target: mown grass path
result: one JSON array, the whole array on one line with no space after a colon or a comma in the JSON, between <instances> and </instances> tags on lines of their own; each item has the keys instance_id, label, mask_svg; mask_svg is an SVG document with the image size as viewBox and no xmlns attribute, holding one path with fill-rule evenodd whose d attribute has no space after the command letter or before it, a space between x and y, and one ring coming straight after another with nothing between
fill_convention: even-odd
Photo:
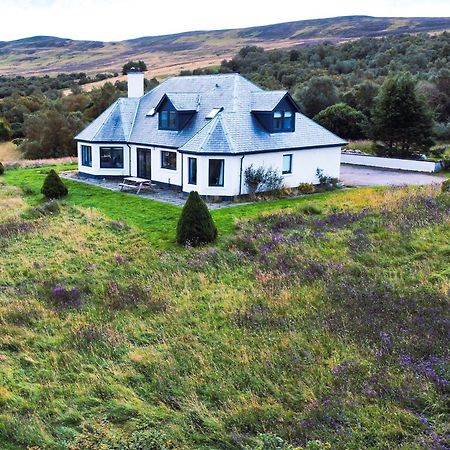
<instances>
[{"instance_id":1,"label":"mown grass path","mask_svg":"<svg viewBox=\"0 0 450 450\"><path fill-rule=\"evenodd\" d=\"M66 200L68 204L90 208L95 208L113 220L122 220L142 231L153 245L160 248L167 248L174 244L175 230L181 209L177 206L136 196L128 193L112 191L102 188L70 180L64 180L69 189L69 194ZM251 218L265 212L273 212L311 203L318 205L324 204L332 198L337 201L341 196L344 200L349 194L348 190L335 192L316 194L303 197L279 199L249 204L232 206L212 211L213 217L218 227L220 238L233 232L236 219ZM40 191L44 179L51 167L8 170L5 175L7 183L24 189L27 194L26 198L30 205L36 205L42 202L42 195ZM57 171L74 169L74 166L53 166ZM372 190L368 188L363 191Z\"/></svg>"}]
</instances>

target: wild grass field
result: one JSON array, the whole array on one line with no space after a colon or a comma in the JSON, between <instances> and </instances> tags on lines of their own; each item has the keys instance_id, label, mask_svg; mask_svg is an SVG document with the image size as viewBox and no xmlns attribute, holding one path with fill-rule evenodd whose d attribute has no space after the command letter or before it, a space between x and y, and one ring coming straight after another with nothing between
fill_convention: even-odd
<instances>
[{"instance_id":1,"label":"wild grass field","mask_svg":"<svg viewBox=\"0 0 450 450\"><path fill-rule=\"evenodd\" d=\"M0 440L1 449L293 449L396 449L447 448L449 375L448 326L450 275L450 197L435 188L358 189L228 208L213 212L221 238L216 246L186 250L173 244L178 208L69 181L69 198L57 204L43 205L38 192L46 168L9 170L0 180Z\"/></svg>"},{"instance_id":2,"label":"wild grass field","mask_svg":"<svg viewBox=\"0 0 450 450\"><path fill-rule=\"evenodd\" d=\"M0 142L0 162L5 163L11 162L20 159L20 154L17 149L17 146L11 142Z\"/></svg>"}]
</instances>

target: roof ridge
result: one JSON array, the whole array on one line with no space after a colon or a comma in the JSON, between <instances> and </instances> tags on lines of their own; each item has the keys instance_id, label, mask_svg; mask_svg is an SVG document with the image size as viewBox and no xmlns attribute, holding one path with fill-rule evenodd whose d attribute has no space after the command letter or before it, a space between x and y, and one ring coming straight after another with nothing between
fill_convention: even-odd
<instances>
[{"instance_id":1,"label":"roof ridge","mask_svg":"<svg viewBox=\"0 0 450 450\"><path fill-rule=\"evenodd\" d=\"M240 79L244 79L243 80L257 88L257 91L255 92L260 92L258 91L264 92L264 89L263 89L255 83L252 81L248 79L239 73L236 73L236 74ZM254 92L253 90L252 92Z\"/></svg>"},{"instance_id":2,"label":"roof ridge","mask_svg":"<svg viewBox=\"0 0 450 450\"><path fill-rule=\"evenodd\" d=\"M120 103L121 97L119 97L113 104L109 106L110 111L109 112L106 116L101 125L96 132L93 137L93 141L94 140L101 130L102 128Z\"/></svg>"},{"instance_id":3,"label":"roof ridge","mask_svg":"<svg viewBox=\"0 0 450 450\"><path fill-rule=\"evenodd\" d=\"M298 112L299 116L305 119L309 122L310 122L326 131L330 134L341 140L342 142L346 142L345 140L331 131L327 128L326 128L319 123L310 118L304 114L300 112Z\"/></svg>"},{"instance_id":4,"label":"roof ridge","mask_svg":"<svg viewBox=\"0 0 450 450\"><path fill-rule=\"evenodd\" d=\"M177 75L169 78L167 79L174 78L184 78L188 79L189 78L208 77L235 77L239 76L242 77L239 73L235 72L231 72L233 73L222 73L210 74L190 75Z\"/></svg>"},{"instance_id":5,"label":"roof ridge","mask_svg":"<svg viewBox=\"0 0 450 450\"><path fill-rule=\"evenodd\" d=\"M227 140L230 147L230 149L234 149L235 147L233 140L229 132L228 128L226 124L226 117L219 114L220 118L219 116L218 120L223 128L225 136Z\"/></svg>"},{"instance_id":6,"label":"roof ridge","mask_svg":"<svg viewBox=\"0 0 450 450\"><path fill-rule=\"evenodd\" d=\"M253 91L251 92L252 96L254 94L263 94L280 93L287 93L290 91L286 90L278 89L280 90L269 90Z\"/></svg>"},{"instance_id":7,"label":"roof ridge","mask_svg":"<svg viewBox=\"0 0 450 450\"><path fill-rule=\"evenodd\" d=\"M162 81L152 89L150 90L142 96L139 98L141 99L148 96L150 94L156 89L160 87L165 83L166 83L174 77L169 77Z\"/></svg>"},{"instance_id":8,"label":"roof ridge","mask_svg":"<svg viewBox=\"0 0 450 450\"><path fill-rule=\"evenodd\" d=\"M210 127L215 120L216 122L217 117L216 115L216 117L209 121L203 126L189 139L182 145L179 147L180 149L187 145L187 144L193 140L204 130L208 127ZM208 133L205 138L203 140L200 147L205 143L206 139L209 135Z\"/></svg>"},{"instance_id":9,"label":"roof ridge","mask_svg":"<svg viewBox=\"0 0 450 450\"><path fill-rule=\"evenodd\" d=\"M219 113L216 117L211 120L210 125L210 131L209 129L199 148L202 149L204 144L208 141L211 136L217 125L220 114Z\"/></svg>"},{"instance_id":10,"label":"roof ridge","mask_svg":"<svg viewBox=\"0 0 450 450\"><path fill-rule=\"evenodd\" d=\"M132 133L134 129L134 127L136 120L137 115L139 110L142 97L140 97L137 102L135 109L134 115L131 123L129 132L127 137L127 141L129 141L131 138Z\"/></svg>"}]
</instances>

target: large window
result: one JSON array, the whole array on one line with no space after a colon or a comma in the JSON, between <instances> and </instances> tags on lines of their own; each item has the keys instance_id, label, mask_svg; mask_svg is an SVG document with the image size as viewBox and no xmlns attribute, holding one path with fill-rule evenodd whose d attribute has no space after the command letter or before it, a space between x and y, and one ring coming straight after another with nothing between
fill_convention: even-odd
<instances>
[{"instance_id":1,"label":"large window","mask_svg":"<svg viewBox=\"0 0 450 450\"><path fill-rule=\"evenodd\" d=\"M291 174L292 172L292 154L285 154L287 155L283 155L283 161L282 170L282 174Z\"/></svg>"},{"instance_id":2,"label":"large window","mask_svg":"<svg viewBox=\"0 0 450 450\"><path fill-rule=\"evenodd\" d=\"M178 121L177 112L175 111L160 111L159 116L159 129L166 130L177 130L178 128Z\"/></svg>"},{"instance_id":3,"label":"large window","mask_svg":"<svg viewBox=\"0 0 450 450\"><path fill-rule=\"evenodd\" d=\"M161 168L173 170L176 170L177 166L177 156L176 152L172 151L161 151Z\"/></svg>"},{"instance_id":4,"label":"large window","mask_svg":"<svg viewBox=\"0 0 450 450\"><path fill-rule=\"evenodd\" d=\"M273 131L293 131L294 127L294 114L290 111L279 111L274 112L274 116Z\"/></svg>"},{"instance_id":5,"label":"large window","mask_svg":"<svg viewBox=\"0 0 450 450\"><path fill-rule=\"evenodd\" d=\"M83 166L92 167L92 147L90 146L82 145L81 148L81 165Z\"/></svg>"},{"instance_id":6,"label":"large window","mask_svg":"<svg viewBox=\"0 0 450 450\"><path fill-rule=\"evenodd\" d=\"M124 167L123 151L123 147L100 147L100 168L108 168L119 169Z\"/></svg>"},{"instance_id":7,"label":"large window","mask_svg":"<svg viewBox=\"0 0 450 450\"><path fill-rule=\"evenodd\" d=\"M198 159L189 157L188 160L188 184L195 185L197 184L197 160Z\"/></svg>"},{"instance_id":8,"label":"large window","mask_svg":"<svg viewBox=\"0 0 450 450\"><path fill-rule=\"evenodd\" d=\"M224 159L209 159L209 186L224 186Z\"/></svg>"}]
</instances>

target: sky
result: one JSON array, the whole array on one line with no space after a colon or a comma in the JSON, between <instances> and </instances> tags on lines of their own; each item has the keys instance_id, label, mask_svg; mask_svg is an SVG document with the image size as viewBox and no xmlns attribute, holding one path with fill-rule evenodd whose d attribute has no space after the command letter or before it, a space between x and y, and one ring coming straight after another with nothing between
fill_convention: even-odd
<instances>
[{"instance_id":1,"label":"sky","mask_svg":"<svg viewBox=\"0 0 450 450\"><path fill-rule=\"evenodd\" d=\"M169 34L186 31L247 27L298 20L351 15L360 15L406 17L418 16L435 17L450 17L450 0L282 0L278 1L258 0L160 0L156 1L148 0L1 0L1 11L0 40L10 40L39 35L44 35L86 40L116 41L145 36Z\"/></svg>"}]
</instances>

